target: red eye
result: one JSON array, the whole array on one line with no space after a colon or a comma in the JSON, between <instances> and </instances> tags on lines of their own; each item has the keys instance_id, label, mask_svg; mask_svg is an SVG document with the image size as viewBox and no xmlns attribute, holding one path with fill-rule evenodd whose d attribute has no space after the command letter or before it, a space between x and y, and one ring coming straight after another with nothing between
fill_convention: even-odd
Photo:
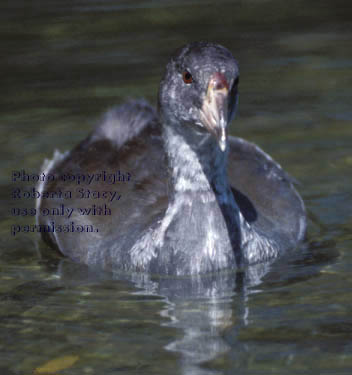
<instances>
[{"instance_id":1,"label":"red eye","mask_svg":"<svg viewBox=\"0 0 352 375\"><path fill-rule=\"evenodd\" d=\"M192 73L190 73L186 70L185 70L182 75L183 77L183 81L187 84L189 84L193 82L193 78L191 74Z\"/></svg>"}]
</instances>

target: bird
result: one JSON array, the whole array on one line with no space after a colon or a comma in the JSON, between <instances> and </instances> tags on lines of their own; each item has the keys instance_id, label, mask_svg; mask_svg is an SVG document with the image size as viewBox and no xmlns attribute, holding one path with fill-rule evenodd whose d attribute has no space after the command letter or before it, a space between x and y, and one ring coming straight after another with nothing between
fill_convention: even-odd
<instances>
[{"instance_id":1,"label":"bird","mask_svg":"<svg viewBox=\"0 0 352 375\"><path fill-rule=\"evenodd\" d=\"M207 274L224 270L238 270L249 265L270 261L295 248L304 238L306 230L306 212L304 203L294 186L295 180L288 175L279 164L255 144L228 134L228 127L235 115L238 104L239 70L238 62L227 48L215 43L199 41L190 43L178 49L170 58L159 87L156 109L143 99L130 100L109 110L88 137L69 152L61 153L56 151L52 160L45 160L42 171L54 177L40 182L37 189L41 195L37 205L37 225L44 241L63 255L76 262L107 270L178 276Z\"/></svg>"}]
</instances>

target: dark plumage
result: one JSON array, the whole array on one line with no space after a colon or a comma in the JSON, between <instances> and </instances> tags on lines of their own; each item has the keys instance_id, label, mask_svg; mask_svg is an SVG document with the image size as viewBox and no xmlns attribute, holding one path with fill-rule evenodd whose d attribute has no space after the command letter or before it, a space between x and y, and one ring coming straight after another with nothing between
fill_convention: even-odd
<instances>
[{"instance_id":1,"label":"dark plumage","mask_svg":"<svg viewBox=\"0 0 352 375\"><path fill-rule=\"evenodd\" d=\"M190 44L177 51L168 64L159 90L158 115L145 101L132 101L110 111L92 134L68 154L57 156L43 168L53 174L91 174L123 172L132 174L130 181L110 185L97 180L89 185L64 182L58 179L39 187L43 191L71 190L73 194L83 188L99 192L117 190L122 199L107 203L113 215L80 215L78 209L92 205L103 206L99 199L42 199L41 208L52 208L64 203L75 210L70 219L62 216L38 216L39 224L48 224L53 221L58 225L73 221L80 225L92 224L99 232L77 233L43 232L44 239L63 253L76 261L109 269L117 269L179 275L204 273L273 259L302 240L306 225L304 204L294 188L290 179L277 163L255 145L226 134L227 125L234 115L238 97L237 90L239 73L238 66L230 52L222 46L200 42Z\"/></svg>"}]
</instances>

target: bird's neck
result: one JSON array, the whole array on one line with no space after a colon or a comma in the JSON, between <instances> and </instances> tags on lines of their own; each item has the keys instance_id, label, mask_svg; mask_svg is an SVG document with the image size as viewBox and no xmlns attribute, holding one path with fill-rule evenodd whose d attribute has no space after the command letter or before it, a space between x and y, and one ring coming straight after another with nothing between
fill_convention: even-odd
<instances>
[{"instance_id":1,"label":"bird's neck","mask_svg":"<svg viewBox=\"0 0 352 375\"><path fill-rule=\"evenodd\" d=\"M217 199L219 203L225 203L232 195L228 180L226 171L227 161L227 152L222 152L211 135L195 134L193 128L188 134L179 132L172 126L164 126L164 138L168 159L170 178L170 198L180 198L186 195L194 195L194 198L206 201Z\"/></svg>"}]
</instances>

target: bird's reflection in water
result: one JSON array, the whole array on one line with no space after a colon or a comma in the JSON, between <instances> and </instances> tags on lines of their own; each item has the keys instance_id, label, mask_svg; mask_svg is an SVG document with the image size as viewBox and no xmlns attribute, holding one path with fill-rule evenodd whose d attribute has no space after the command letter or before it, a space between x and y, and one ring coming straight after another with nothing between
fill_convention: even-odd
<instances>
[{"instance_id":1,"label":"bird's reflection in water","mask_svg":"<svg viewBox=\"0 0 352 375\"><path fill-rule=\"evenodd\" d=\"M223 338L225 330L229 329L233 332L248 324L248 312L247 299L250 293L257 292L262 278L270 271L271 263L264 263L248 267L240 271L225 271L203 276L193 276L178 278L154 277L150 275L137 273L127 274L116 272L112 275L114 280L131 282L139 289L133 294L140 295L161 296L164 300L164 308L160 313L167 321L162 321L162 325L180 330L182 333L166 345L165 349L180 355L180 361L183 374L214 374L214 372L206 369L203 364L214 359L232 349ZM111 279L111 274L91 270L83 265L77 264L65 259L60 262L58 272L63 283L77 286Z\"/></svg>"},{"instance_id":2,"label":"bird's reflection in water","mask_svg":"<svg viewBox=\"0 0 352 375\"><path fill-rule=\"evenodd\" d=\"M150 294L165 297L165 309L160 313L164 317L168 317L169 321L163 324L169 327L173 327L183 331L182 337L175 340L166 345L165 349L180 354L182 374L214 374L214 371L207 370L201 365L229 351L230 347L223 338L223 334L226 329L235 326L239 328L248 324L248 315L247 298L249 293L256 291L255 286L259 286L261 279L270 270L270 264L266 263L249 267L241 271L229 271L203 276L197 276L178 278L156 278L149 275L133 274L131 279L137 287L142 289L135 294Z\"/></svg>"}]
</instances>

